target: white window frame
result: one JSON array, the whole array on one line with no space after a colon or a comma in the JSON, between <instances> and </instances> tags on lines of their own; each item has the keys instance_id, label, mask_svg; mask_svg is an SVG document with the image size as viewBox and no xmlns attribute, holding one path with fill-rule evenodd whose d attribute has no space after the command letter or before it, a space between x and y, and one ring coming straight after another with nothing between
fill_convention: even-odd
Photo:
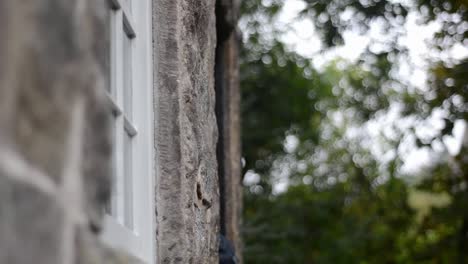
<instances>
[{"instance_id":1,"label":"white window frame","mask_svg":"<svg viewBox=\"0 0 468 264\"><path fill-rule=\"evenodd\" d=\"M155 264L155 225L154 187L155 179L154 171L153 116L152 43L152 27L151 0L110 0L111 17L110 26L110 90L108 96L114 112L114 169L113 192L110 205L110 211L105 216L102 238L104 242L115 248L123 249L143 263ZM131 109L125 109L127 103L125 96L125 89L128 84L124 80L131 76L132 97L130 101ZM124 65L124 39L130 36L130 48L125 51L130 53L129 65ZM125 133L132 135L130 152L124 148L124 141ZM126 157L130 157L131 168L125 174Z\"/></svg>"}]
</instances>

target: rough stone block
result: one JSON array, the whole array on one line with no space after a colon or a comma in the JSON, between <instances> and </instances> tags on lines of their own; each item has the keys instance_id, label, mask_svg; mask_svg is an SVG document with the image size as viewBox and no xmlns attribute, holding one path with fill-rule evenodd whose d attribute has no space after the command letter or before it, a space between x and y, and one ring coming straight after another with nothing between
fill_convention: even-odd
<instances>
[{"instance_id":1,"label":"rough stone block","mask_svg":"<svg viewBox=\"0 0 468 264\"><path fill-rule=\"evenodd\" d=\"M63 242L64 215L61 207L54 197L47 193L45 193L31 183L19 181L10 177L5 171L0 168L0 263L28 264L33 263L62 264Z\"/></svg>"},{"instance_id":2,"label":"rough stone block","mask_svg":"<svg viewBox=\"0 0 468 264\"><path fill-rule=\"evenodd\" d=\"M219 193L217 174L216 150L217 130L214 109L215 102L214 85L214 61L216 38L214 0L192 1L155 0L153 4L153 25L155 64L155 129L157 176L156 198L157 216L157 254L159 263L218 263Z\"/></svg>"}]
</instances>

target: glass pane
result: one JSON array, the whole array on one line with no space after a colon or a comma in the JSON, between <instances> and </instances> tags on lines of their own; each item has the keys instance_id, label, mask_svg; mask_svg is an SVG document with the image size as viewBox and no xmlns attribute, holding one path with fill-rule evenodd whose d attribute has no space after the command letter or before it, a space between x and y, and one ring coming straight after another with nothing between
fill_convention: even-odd
<instances>
[{"instance_id":1,"label":"glass pane","mask_svg":"<svg viewBox=\"0 0 468 264\"><path fill-rule=\"evenodd\" d=\"M125 0L127 6L129 11L132 12L132 0Z\"/></svg>"},{"instance_id":2,"label":"glass pane","mask_svg":"<svg viewBox=\"0 0 468 264\"><path fill-rule=\"evenodd\" d=\"M111 46L110 39L109 41L110 36L107 38L105 38L105 48L106 46L105 52L102 53L102 57L101 59L103 64L103 68L105 73L105 83L106 89L110 94L111 92L111 70L112 72L111 63L112 48Z\"/></svg>"},{"instance_id":3,"label":"glass pane","mask_svg":"<svg viewBox=\"0 0 468 264\"><path fill-rule=\"evenodd\" d=\"M123 68L124 88L123 86L124 92L124 111L127 117L131 121L132 119L132 101L133 93L132 95L133 86L132 81L133 83L132 76L132 41L125 33L123 40Z\"/></svg>"},{"instance_id":4,"label":"glass pane","mask_svg":"<svg viewBox=\"0 0 468 264\"><path fill-rule=\"evenodd\" d=\"M111 184L112 196L105 206L105 212L109 214L109 215L113 215L116 216L115 199L114 195L117 191L117 187L116 189L117 183L117 165L116 167L117 162L116 147L115 147L117 144L116 140L117 136L116 129L116 121L117 117L113 115L113 118L111 126L111 140L113 147L112 151L111 164Z\"/></svg>"},{"instance_id":5,"label":"glass pane","mask_svg":"<svg viewBox=\"0 0 468 264\"><path fill-rule=\"evenodd\" d=\"M124 188L125 194L124 198L125 202L125 216L124 220L126 226L132 229L133 227L133 177L132 172L133 168L132 145L132 138L129 134L125 132L124 141L124 169L125 167L124 176Z\"/></svg>"}]
</instances>

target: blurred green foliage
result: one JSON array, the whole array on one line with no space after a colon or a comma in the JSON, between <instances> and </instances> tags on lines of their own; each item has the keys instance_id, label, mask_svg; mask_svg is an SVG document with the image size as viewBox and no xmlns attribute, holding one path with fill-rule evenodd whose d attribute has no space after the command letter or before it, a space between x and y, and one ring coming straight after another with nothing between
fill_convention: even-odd
<instances>
[{"instance_id":1,"label":"blurred green foliage","mask_svg":"<svg viewBox=\"0 0 468 264\"><path fill-rule=\"evenodd\" d=\"M399 1L367 0L305 0L305 6L298 17L311 19L322 40L324 51L341 44L345 30L357 30L364 33L372 21L380 20L392 37L387 42L384 49L378 52L367 50L355 64L336 59L321 69L315 69L310 60L287 49L279 36L281 29L274 29L265 35L264 25L273 23L285 2L278 0L244 0L241 9L245 25L244 44L241 53L241 71L244 173L257 175L254 181L247 184L244 191L244 261L250 263L468 263L468 157L466 148L462 148L456 156L450 155L442 140L453 133L455 120L467 120L468 60L428 58L429 76L425 90L416 89L393 73L400 59L407 55L407 49L397 41L409 12L419 13L420 23L427 24L436 21L442 25L431 43L435 50L445 51L457 44L467 46L468 19L467 12L468 2L463 0ZM431 154L432 164L415 175L410 175L402 169L405 162L401 156L402 148L409 140L413 143L412 147L424 149ZM403 128L392 122L372 137L364 130L390 113L395 105L399 107L400 119L412 123ZM417 132L436 111L442 112L444 125L428 136ZM278 178L288 177L288 188L282 192L275 192ZM292 137L295 143L284 144Z\"/></svg>"}]
</instances>

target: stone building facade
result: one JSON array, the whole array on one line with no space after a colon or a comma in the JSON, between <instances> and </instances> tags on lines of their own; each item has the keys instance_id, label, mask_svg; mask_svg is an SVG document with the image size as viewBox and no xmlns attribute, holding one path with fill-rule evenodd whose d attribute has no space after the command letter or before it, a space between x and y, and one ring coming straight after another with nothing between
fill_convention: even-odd
<instances>
[{"instance_id":1,"label":"stone building facade","mask_svg":"<svg viewBox=\"0 0 468 264\"><path fill-rule=\"evenodd\" d=\"M240 123L236 27L239 4L237 0L36 0L32 1L0 0L0 263L36 263L59 264L86 263L218 263L219 234L223 235L233 243L239 264L241 260L241 247L239 231L241 206Z\"/></svg>"}]
</instances>

